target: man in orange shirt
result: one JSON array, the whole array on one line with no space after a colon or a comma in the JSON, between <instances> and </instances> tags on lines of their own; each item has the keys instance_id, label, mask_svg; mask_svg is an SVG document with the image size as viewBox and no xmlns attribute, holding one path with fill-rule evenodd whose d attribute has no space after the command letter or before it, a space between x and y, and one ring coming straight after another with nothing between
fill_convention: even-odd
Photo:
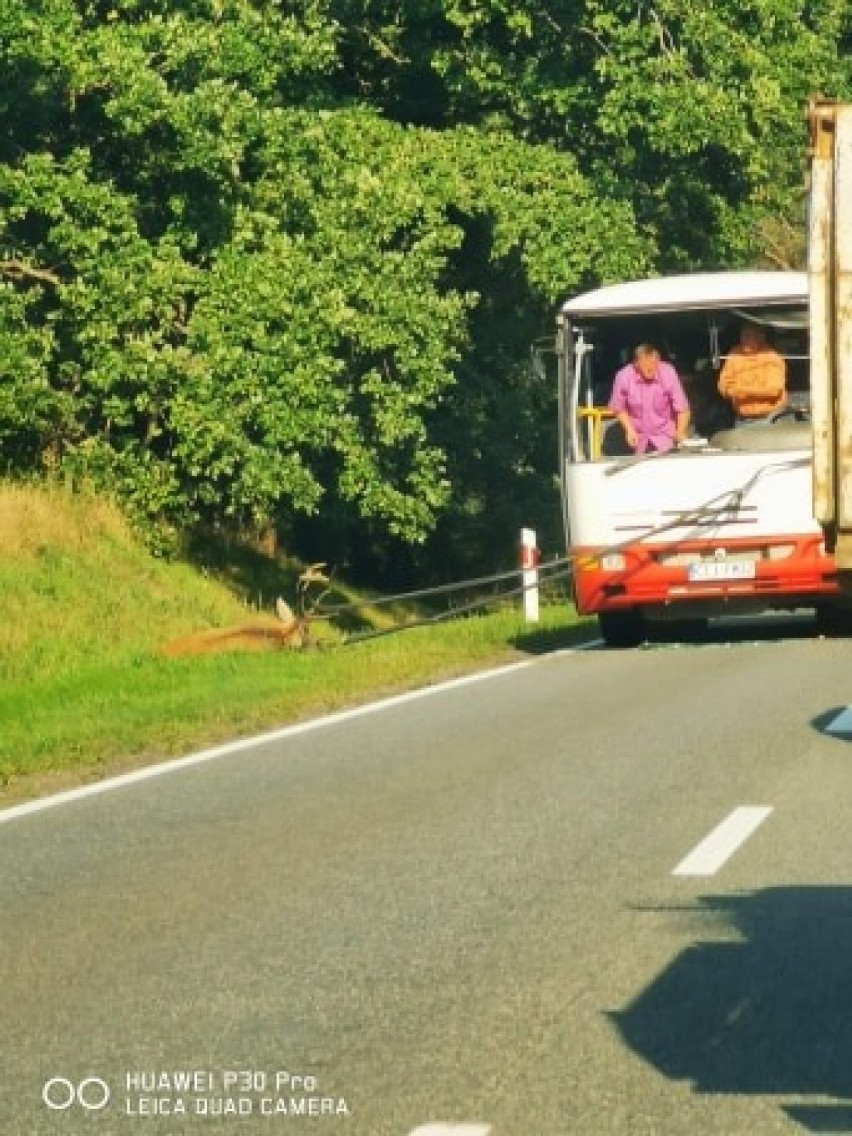
<instances>
[{"instance_id":1,"label":"man in orange shirt","mask_svg":"<svg viewBox=\"0 0 852 1136\"><path fill-rule=\"evenodd\" d=\"M733 348L724 363L718 381L719 392L731 401L738 425L762 421L786 404L786 365L782 356L767 343L763 329L756 324L743 324L739 345Z\"/></svg>"}]
</instances>

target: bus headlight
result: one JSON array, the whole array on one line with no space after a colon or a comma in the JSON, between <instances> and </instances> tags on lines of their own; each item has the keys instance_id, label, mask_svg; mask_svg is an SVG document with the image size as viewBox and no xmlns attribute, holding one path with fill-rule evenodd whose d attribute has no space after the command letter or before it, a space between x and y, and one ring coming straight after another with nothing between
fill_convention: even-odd
<instances>
[{"instance_id":1,"label":"bus headlight","mask_svg":"<svg viewBox=\"0 0 852 1136\"><path fill-rule=\"evenodd\" d=\"M621 571L625 569L626 565L626 560L624 555L620 553L607 553L601 557L600 562L602 569L606 571Z\"/></svg>"}]
</instances>

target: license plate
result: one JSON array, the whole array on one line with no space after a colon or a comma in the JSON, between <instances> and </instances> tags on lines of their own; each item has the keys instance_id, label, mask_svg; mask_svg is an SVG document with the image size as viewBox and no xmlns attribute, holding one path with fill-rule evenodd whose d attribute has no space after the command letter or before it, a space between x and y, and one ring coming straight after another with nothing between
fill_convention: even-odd
<instances>
[{"instance_id":1,"label":"license plate","mask_svg":"<svg viewBox=\"0 0 852 1136\"><path fill-rule=\"evenodd\" d=\"M756 566L754 562L748 561L736 561L732 562L718 561L695 563L688 567L688 580L693 581L710 581L752 579L756 576Z\"/></svg>"}]
</instances>

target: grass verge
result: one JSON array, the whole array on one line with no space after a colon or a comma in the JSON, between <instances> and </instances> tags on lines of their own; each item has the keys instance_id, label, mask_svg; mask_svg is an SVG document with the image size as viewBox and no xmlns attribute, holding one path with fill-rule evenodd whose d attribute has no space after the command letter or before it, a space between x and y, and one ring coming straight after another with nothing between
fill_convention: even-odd
<instances>
[{"instance_id":1,"label":"grass verge","mask_svg":"<svg viewBox=\"0 0 852 1136\"><path fill-rule=\"evenodd\" d=\"M116 514L100 502L66 498L60 491L0 486L0 583L5 599L5 625L0 640L0 806L197 749L201 747L320 714L589 637L589 631L566 604L544 605L536 628L524 624L518 606L345 646L331 644L302 651L284 650L166 659L159 652L166 640L189 631L238 623L252 616L243 597L203 567L187 563L167 564L147 556ZM282 589L293 584L287 568L279 569Z\"/></svg>"}]
</instances>

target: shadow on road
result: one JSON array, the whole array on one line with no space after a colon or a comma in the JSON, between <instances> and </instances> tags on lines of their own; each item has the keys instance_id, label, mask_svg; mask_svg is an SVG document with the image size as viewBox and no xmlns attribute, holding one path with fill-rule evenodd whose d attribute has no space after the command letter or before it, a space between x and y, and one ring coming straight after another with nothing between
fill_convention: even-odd
<instances>
[{"instance_id":1,"label":"shadow on road","mask_svg":"<svg viewBox=\"0 0 852 1136\"><path fill-rule=\"evenodd\" d=\"M810 723L815 730L823 735L827 735L836 740L848 742L852 740L852 720L849 716L847 706L836 706L825 711L814 717Z\"/></svg>"},{"instance_id":2,"label":"shadow on road","mask_svg":"<svg viewBox=\"0 0 852 1136\"><path fill-rule=\"evenodd\" d=\"M724 616L707 621L669 622L662 621L649 625L647 638L640 646L640 650L693 646L751 644L781 642L797 639L817 639L818 635L814 618L811 613L795 612L748 616ZM554 629L538 630L533 627L512 639L513 647L531 654L538 655L590 642L604 650L621 650L617 648L607 648L601 643L596 618L587 618L575 625Z\"/></svg>"},{"instance_id":3,"label":"shadow on road","mask_svg":"<svg viewBox=\"0 0 852 1136\"><path fill-rule=\"evenodd\" d=\"M711 941L698 942L682 952L626 1009L608 1015L628 1046L667 1078L691 1082L697 1093L770 1095L823 1098L813 1103L792 1102L781 1106L790 1118L812 1133L852 1132L852 887L791 887L767 889L737 896L710 896L699 899L697 908L671 910L671 918L707 919Z\"/></svg>"},{"instance_id":4,"label":"shadow on road","mask_svg":"<svg viewBox=\"0 0 852 1136\"><path fill-rule=\"evenodd\" d=\"M596 620L589 619L567 627L542 629L531 628L513 637L510 641L512 646L519 650L534 655L543 655L562 649L597 641L598 635Z\"/></svg>"},{"instance_id":5,"label":"shadow on road","mask_svg":"<svg viewBox=\"0 0 852 1136\"><path fill-rule=\"evenodd\" d=\"M812 614L796 612L748 616L725 616L709 620L705 627L684 627L676 622L671 624L659 623L653 627L647 646L663 644L702 645L729 645L778 642L796 639L813 639L818 638L815 620Z\"/></svg>"}]
</instances>

